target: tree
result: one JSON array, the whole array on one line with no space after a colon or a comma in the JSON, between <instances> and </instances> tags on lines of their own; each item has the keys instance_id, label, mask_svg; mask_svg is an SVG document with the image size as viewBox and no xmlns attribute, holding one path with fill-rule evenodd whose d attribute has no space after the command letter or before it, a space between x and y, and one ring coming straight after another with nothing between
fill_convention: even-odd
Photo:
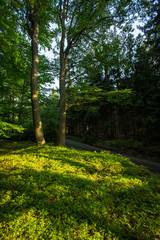
<instances>
[{"instance_id":1,"label":"tree","mask_svg":"<svg viewBox=\"0 0 160 240\"><path fill-rule=\"evenodd\" d=\"M75 1L61 0L57 2L59 6L59 19L57 22L61 29L60 52L60 114L59 121L58 144L61 145L65 145L66 113L66 93L65 89L66 81L67 74L69 70L68 64L69 56L71 49L76 48L80 44L82 44L84 36L89 35L89 33L94 32L101 27L102 28L108 28L115 23L119 24L123 22L125 17L129 15L129 10L131 14L131 8L130 8L134 1L131 1L123 3L120 1L109 1L105 2L105 7L101 8L100 6L104 4L102 4L97 0L87 2L82 0L80 1Z\"/></svg>"},{"instance_id":2,"label":"tree","mask_svg":"<svg viewBox=\"0 0 160 240\"><path fill-rule=\"evenodd\" d=\"M51 37L52 39L52 33L50 29L49 22L51 19L51 14L49 14L50 8L52 1L29 1L15 1L14 2L2 1L0 5L0 12L4 12L0 16L1 17L0 30L0 70L1 80L0 84L1 106L1 118L6 121L12 122L21 125L25 123L26 119L30 122L30 93L29 88L32 82L32 101L34 125L42 124L40 120L38 124L38 117L40 116L38 94L39 89L42 84L53 81L51 74L50 62L43 56L38 57L38 39L42 47L50 47ZM35 130L37 144L43 144L43 139L38 140L39 136L37 132L38 125ZM37 68L39 64L39 86L38 88L37 73ZM31 67L32 69L32 76L30 81L30 77ZM40 26L40 34L37 32ZM30 36L32 41L30 42ZM45 40L44 34L46 36Z\"/></svg>"},{"instance_id":3,"label":"tree","mask_svg":"<svg viewBox=\"0 0 160 240\"><path fill-rule=\"evenodd\" d=\"M28 72L30 72L31 59L30 56L30 46L27 40L22 33L18 33L18 24L13 20L12 15L5 6L5 1L3 1L0 6L0 10L1 14L0 33L0 74L1 78L0 85L0 91L1 101L0 99L1 106L0 117L5 121L14 123L16 120L16 124L18 124L16 117L19 116L20 125L22 122L22 113L24 109L23 105L24 103L24 96L27 91L28 93L29 85L29 77Z\"/></svg>"},{"instance_id":4,"label":"tree","mask_svg":"<svg viewBox=\"0 0 160 240\"><path fill-rule=\"evenodd\" d=\"M32 108L34 128L36 140L37 145L41 145L45 143L41 118L39 101L38 96L38 60L39 62L38 55L38 47L39 31L42 30L43 34L47 33L47 29L49 29L49 22L51 19L52 1L36 0L27 0L23 1L19 0L17 0L11 4L12 6L12 10L14 14L13 16L22 28L22 31L27 31L31 39L32 60L31 75L31 96ZM42 36L42 42L44 45L49 43L45 39L45 43L43 38ZM49 38L49 33L48 36Z\"/></svg>"},{"instance_id":5,"label":"tree","mask_svg":"<svg viewBox=\"0 0 160 240\"><path fill-rule=\"evenodd\" d=\"M147 138L147 142L148 144L152 141L159 139L160 135L160 131L159 118L160 110L159 106L160 94L159 90L160 82L160 5L159 1L153 0L149 4L146 9L147 14L147 18L143 19L145 23L143 27L140 27L144 34L143 38L139 36L137 40L137 49L135 57L135 67L134 65L135 70L132 76L132 86L135 91L137 96L136 101L137 109L141 109L139 111L141 120L143 123L143 133Z\"/></svg>"}]
</instances>

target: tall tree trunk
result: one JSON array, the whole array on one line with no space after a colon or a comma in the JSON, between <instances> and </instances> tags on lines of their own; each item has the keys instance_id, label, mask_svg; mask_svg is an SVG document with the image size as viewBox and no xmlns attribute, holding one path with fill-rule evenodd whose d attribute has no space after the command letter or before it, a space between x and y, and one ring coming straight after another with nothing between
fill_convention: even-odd
<instances>
[{"instance_id":1,"label":"tall tree trunk","mask_svg":"<svg viewBox=\"0 0 160 240\"><path fill-rule=\"evenodd\" d=\"M31 31L31 33L32 45L31 43L32 53L32 60L31 79L31 99L32 103L33 121L35 134L36 140L37 145L41 145L45 144L45 142L42 125L41 117L40 112L40 108L38 96L38 44L39 26L38 21L37 21L33 11L31 11L32 33Z\"/></svg>"},{"instance_id":2,"label":"tall tree trunk","mask_svg":"<svg viewBox=\"0 0 160 240\"><path fill-rule=\"evenodd\" d=\"M67 67L69 51L71 47L69 35L66 39L66 30L65 21L67 17L68 7L69 0L65 0L63 1L64 2L60 1L60 15L59 13L61 25L62 30L61 35L60 56L60 99L60 103L59 122L59 126L57 144L60 145L65 146L66 125L66 96L65 81L67 73L66 69ZM65 50L65 40L68 40L67 41L67 46Z\"/></svg>"},{"instance_id":3,"label":"tall tree trunk","mask_svg":"<svg viewBox=\"0 0 160 240\"><path fill-rule=\"evenodd\" d=\"M64 51L64 42L63 33L62 36L61 44L60 55L60 107L59 120L59 124L58 139L57 144L60 145L65 146L65 142L66 128L66 91L65 87L66 71L66 66L67 66L69 50L68 51L66 54Z\"/></svg>"},{"instance_id":4,"label":"tall tree trunk","mask_svg":"<svg viewBox=\"0 0 160 240\"><path fill-rule=\"evenodd\" d=\"M59 122L59 127L58 136L58 140L57 144L60 145L65 146L65 142L66 126L66 99L65 82L65 70L64 66L61 68L60 79L60 105ZM64 65L62 62L64 61L62 59L61 65Z\"/></svg>"}]
</instances>

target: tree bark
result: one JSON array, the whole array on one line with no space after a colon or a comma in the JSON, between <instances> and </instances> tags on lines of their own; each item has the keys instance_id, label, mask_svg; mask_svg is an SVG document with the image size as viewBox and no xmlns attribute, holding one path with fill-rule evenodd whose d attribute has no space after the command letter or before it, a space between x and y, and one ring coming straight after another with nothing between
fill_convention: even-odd
<instances>
[{"instance_id":1,"label":"tree bark","mask_svg":"<svg viewBox=\"0 0 160 240\"><path fill-rule=\"evenodd\" d=\"M59 120L59 124L58 139L57 144L60 145L65 146L65 142L66 128L66 93L65 86L66 72L66 68L68 60L68 55L69 51L67 54L64 52L64 42L65 38L63 33L62 35L61 43L60 54L60 107Z\"/></svg>"},{"instance_id":2,"label":"tree bark","mask_svg":"<svg viewBox=\"0 0 160 240\"><path fill-rule=\"evenodd\" d=\"M66 91L65 87L66 71L70 46L70 41L71 40L67 39L67 43L68 45L66 49L67 50L64 50L65 48L66 30L65 22L67 15L68 7L68 3L69 1L64 0L62 4L62 1L60 1L60 19L62 31L61 34L60 56L60 81L59 79L60 85L59 83L60 89L60 103L59 122L59 127L58 134L57 145L60 145L65 146L66 124ZM63 5L63 11L62 9L62 5Z\"/></svg>"},{"instance_id":3,"label":"tree bark","mask_svg":"<svg viewBox=\"0 0 160 240\"><path fill-rule=\"evenodd\" d=\"M59 127L58 136L58 140L57 144L60 145L65 146L65 142L66 126L66 99L65 82L65 71L64 66L62 70L61 68L60 79L60 105L59 122Z\"/></svg>"},{"instance_id":4,"label":"tree bark","mask_svg":"<svg viewBox=\"0 0 160 240\"><path fill-rule=\"evenodd\" d=\"M32 60L31 79L31 97L32 105L33 121L35 134L36 140L37 145L41 145L45 144L45 142L42 125L41 117L40 112L40 108L38 96L38 42L39 28L39 24L34 15L34 12L31 11L31 21L32 25L31 34L31 40L32 56Z\"/></svg>"}]
</instances>

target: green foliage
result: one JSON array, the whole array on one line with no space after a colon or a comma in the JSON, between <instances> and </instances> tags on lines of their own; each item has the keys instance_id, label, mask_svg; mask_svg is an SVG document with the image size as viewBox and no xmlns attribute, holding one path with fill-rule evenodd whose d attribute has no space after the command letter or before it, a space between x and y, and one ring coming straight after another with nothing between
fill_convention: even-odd
<instances>
[{"instance_id":1,"label":"green foliage","mask_svg":"<svg viewBox=\"0 0 160 240\"><path fill-rule=\"evenodd\" d=\"M91 101L90 95L86 95L79 89L75 96L76 101L73 100L71 107L75 105L69 112L68 125L74 119L75 132L71 129L70 134L77 134L81 135L85 132L87 128L91 129L89 138L96 137L116 138L122 136L128 138L140 139L145 143L152 144L153 142L159 142L160 136L160 130L159 117L160 111L159 104L160 94L159 87L160 83L159 68L160 64L159 57L159 5L157 1L152 1L152 5L146 0L147 16L146 23L142 29L144 32L144 36L138 36L136 40L128 23L124 25L118 34L115 24L113 30L107 29L99 28L98 33L93 33L84 38L79 48L85 55L73 52L73 58L78 66L75 71L75 65L68 76L68 82L74 81L73 85L77 87L79 83L88 84L88 89L92 89L96 87L102 90L98 94L93 91L92 95L97 97L95 101ZM97 107L97 119L94 117L94 121L98 123L93 125L93 120L90 114L92 108ZM68 100L72 101L74 98L74 89L73 88L72 97ZM86 115L91 120L86 122ZM129 4L127 0L124 5ZM100 130L99 124L102 126ZM88 103L86 100L88 96ZM80 106L78 108L78 102Z\"/></svg>"},{"instance_id":2,"label":"green foliage","mask_svg":"<svg viewBox=\"0 0 160 240\"><path fill-rule=\"evenodd\" d=\"M102 96L102 91L104 91L100 88L95 86L91 86L87 83L81 83L76 85L68 86L66 90L67 94L67 107L69 108L72 106L84 106L84 108L86 104L88 104L95 103L95 102L99 101Z\"/></svg>"},{"instance_id":3,"label":"green foliage","mask_svg":"<svg viewBox=\"0 0 160 240\"><path fill-rule=\"evenodd\" d=\"M1 142L0 171L1 180L0 185L0 205L1 209L0 214L0 233L1 239L10 239L14 238L19 239L76 239L94 239L98 240L107 239L124 239L129 240L133 239L152 240L160 238L160 216L159 212L160 204L160 181L159 177L151 173L142 166L136 166L127 159L119 155L113 155L108 152L94 153L69 149L62 147L56 147L49 145L38 147L31 145L33 143Z\"/></svg>"},{"instance_id":4,"label":"green foliage","mask_svg":"<svg viewBox=\"0 0 160 240\"><path fill-rule=\"evenodd\" d=\"M12 134L15 132L22 133L24 130L25 129L21 126L20 126L10 123L5 122L0 120L0 137L3 137L8 138L14 135Z\"/></svg>"},{"instance_id":5,"label":"green foliage","mask_svg":"<svg viewBox=\"0 0 160 240\"><path fill-rule=\"evenodd\" d=\"M93 104L94 102L94 105L90 107L89 111L94 112L96 112L97 107L96 109L95 103L100 103L101 105L106 103L107 102L115 103L121 105L132 105L132 98L134 93L133 93L132 89L128 89L111 91L106 91L103 89L99 87L90 85L86 83L82 83L74 86L69 86L67 89L67 93L68 107L75 106L83 106L84 109L85 107L85 105L88 104ZM105 103L104 102L105 99Z\"/></svg>"},{"instance_id":6,"label":"green foliage","mask_svg":"<svg viewBox=\"0 0 160 240\"><path fill-rule=\"evenodd\" d=\"M41 109L41 114L42 118L43 126L45 137L46 140L50 142L56 142L58 129L58 123L59 113L58 102L58 98L57 94L53 92L49 97L43 99L43 103Z\"/></svg>"},{"instance_id":7,"label":"green foliage","mask_svg":"<svg viewBox=\"0 0 160 240\"><path fill-rule=\"evenodd\" d=\"M125 90L110 91L106 93L109 102L114 103L121 105L132 105L132 99L133 91L130 89L123 89Z\"/></svg>"},{"instance_id":8,"label":"green foliage","mask_svg":"<svg viewBox=\"0 0 160 240\"><path fill-rule=\"evenodd\" d=\"M18 124L18 115L21 120L23 117L23 113L27 113L26 109L30 104L27 98L27 94L29 90L30 86L29 81L30 76L29 71L30 73L31 56L30 45L28 41L22 33L23 32L19 32L18 24L13 17L11 12L9 10L8 5L8 1L3 1L3 3L0 7L1 22L0 27L0 79L1 77L0 86L0 116L3 121L10 122ZM19 121L21 124L23 122Z\"/></svg>"},{"instance_id":9,"label":"green foliage","mask_svg":"<svg viewBox=\"0 0 160 240\"><path fill-rule=\"evenodd\" d=\"M160 139L160 127L159 120L160 110L159 105L160 93L159 89L160 83L160 76L159 71L160 61L159 48L160 36L159 32L160 6L158 0L132 1L107 1L103 0L87 1L69 1L69 5L67 5L67 0L60 1L40 0L42 1L34 0L35 16L38 19L40 26L39 38L40 48L46 48L51 49L51 40L53 37L57 44L52 51L54 52L56 60L51 63L45 56L39 56L39 72L38 77L40 94L39 97L41 104L45 135L49 140L56 138L58 126L57 99L56 103L51 102L47 91L44 91L44 83L46 85L54 82L53 75L53 71L55 77L59 76L60 68L59 64L60 60L59 49L60 34L62 26L60 22L60 9L62 18L63 7L66 12L65 31L65 38L64 54L69 53L68 62L66 69L67 105L68 109L67 124L71 129L80 129L85 139L92 142L96 140L97 136L109 138L117 137L122 131L117 131L123 129L123 136L145 139L144 142L151 143ZM23 135L23 139L27 138L34 139L33 128L31 113L30 90L31 52L29 38L26 34L31 26L29 15L31 1L25 0L26 1L19 0L13 1L1 0L0 6L0 118L5 122L24 125L26 128ZM134 16L142 17L145 23L141 29L145 35L135 39L131 23L134 19ZM1 130L1 136L7 133ZM125 119L125 126L121 127ZM48 100L42 101L48 96ZM127 120L129 128L127 130Z\"/></svg>"}]
</instances>

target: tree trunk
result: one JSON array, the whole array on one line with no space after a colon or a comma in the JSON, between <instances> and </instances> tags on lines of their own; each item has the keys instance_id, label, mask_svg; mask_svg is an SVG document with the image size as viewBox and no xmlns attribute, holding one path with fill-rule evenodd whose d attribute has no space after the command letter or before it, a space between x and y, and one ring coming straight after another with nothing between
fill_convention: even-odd
<instances>
[{"instance_id":1,"label":"tree trunk","mask_svg":"<svg viewBox=\"0 0 160 240\"><path fill-rule=\"evenodd\" d=\"M40 108L38 96L38 40L39 30L39 26L38 22L34 16L31 16L32 27L32 31L31 35L32 43L31 45L32 49L32 61L31 80L31 97L32 105L33 121L35 134L36 140L37 145L41 145L45 144L45 142L42 125L41 117L40 112Z\"/></svg>"},{"instance_id":2,"label":"tree trunk","mask_svg":"<svg viewBox=\"0 0 160 240\"><path fill-rule=\"evenodd\" d=\"M64 52L64 43L65 37L64 39L64 34L62 34L61 44L60 55L60 107L59 120L59 124L58 139L57 144L60 145L65 146L65 142L66 128L66 93L65 84L66 74L66 70L68 59L69 49L67 53Z\"/></svg>"},{"instance_id":3,"label":"tree trunk","mask_svg":"<svg viewBox=\"0 0 160 240\"><path fill-rule=\"evenodd\" d=\"M67 67L69 51L71 47L69 35L66 39L66 30L65 21L67 17L68 7L68 5L69 1L64 0L62 4L62 1L60 1L60 15L59 13L61 25L62 30L61 35L60 56L60 99L60 104L59 121L59 125L58 136L57 145L60 145L65 146L66 125L66 98L65 81L67 73L66 72L66 67ZM67 46L65 50L65 40L68 40L67 41ZM62 5L63 5L63 11L62 9Z\"/></svg>"},{"instance_id":4,"label":"tree trunk","mask_svg":"<svg viewBox=\"0 0 160 240\"><path fill-rule=\"evenodd\" d=\"M58 136L58 140L57 144L60 145L65 146L65 142L66 126L66 99L65 82L65 71L64 66L62 70L61 68L60 79L60 105L59 122L59 127ZM63 63L60 64L63 65Z\"/></svg>"}]
</instances>

